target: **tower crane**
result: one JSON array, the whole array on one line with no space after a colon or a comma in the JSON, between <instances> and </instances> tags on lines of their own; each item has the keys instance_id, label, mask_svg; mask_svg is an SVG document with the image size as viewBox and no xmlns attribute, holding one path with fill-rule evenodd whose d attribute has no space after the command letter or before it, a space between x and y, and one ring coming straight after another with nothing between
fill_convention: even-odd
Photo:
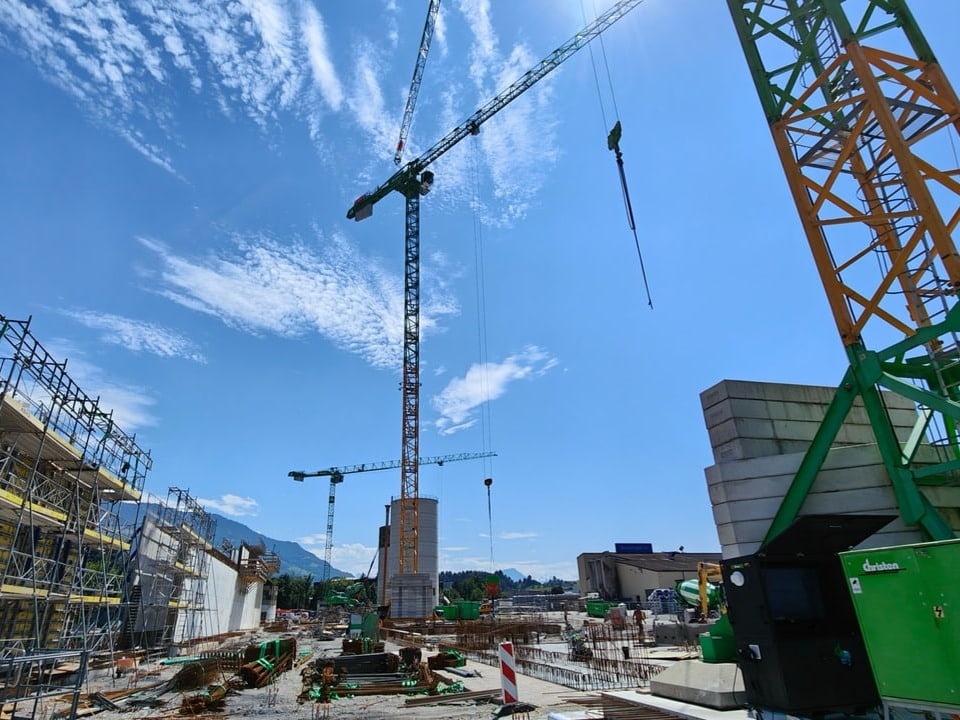
<instances>
[{"instance_id":1,"label":"tower crane","mask_svg":"<svg viewBox=\"0 0 960 720\"><path fill-rule=\"evenodd\" d=\"M413 75L401 125L398 141L394 158L394 163L400 166L402 159L402 153L405 146L412 122L413 115L432 38L439 8L440 0L430 0L426 19L418 52Z\"/></svg>"},{"instance_id":2,"label":"tower crane","mask_svg":"<svg viewBox=\"0 0 960 720\"><path fill-rule=\"evenodd\" d=\"M323 570L322 582L325 587L329 579L331 561L336 489L337 485L343 482L345 475L356 473L391 469L401 467L401 461L384 461L372 463L330 468L310 472L300 471L290 471L287 475L296 481L302 482L309 477L329 477L329 492L327 521L325 538L324 559L325 564ZM424 457L418 459L418 465L426 465L435 464L441 466L448 462L486 458L496 456L495 452L484 452L480 453L470 453L450 454L442 456Z\"/></svg>"},{"instance_id":3,"label":"tower crane","mask_svg":"<svg viewBox=\"0 0 960 720\"><path fill-rule=\"evenodd\" d=\"M757 91L849 364L835 395L765 538L767 543L788 527L798 514L854 401L860 398L867 413L905 525L920 527L931 540L953 538L952 529L922 491L922 487L960 483L960 311L956 305L960 283L960 259L954 239L960 226L960 170L952 150L960 134L960 101L903 0L865 0L859 4L821 0L799 3L764 0L726 0ZM905 441L898 437L884 403L881 388L909 399L921 410L912 433Z\"/></svg>"},{"instance_id":4,"label":"tower crane","mask_svg":"<svg viewBox=\"0 0 960 720\"><path fill-rule=\"evenodd\" d=\"M404 328L402 390L402 431L400 517L398 573L418 573L418 501L419 379L420 253L419 210L420 197L430 192L435 176L427 167L468 136L478 134L481 125L545 77L567 59L640 4L644 0L620 0L456 127L419 157L407 163L376 189L358 198L347 212L347 218L359 221L372 215L374 205L395 190L405 197L405 217Z\"/></svg>"}]
</instances>

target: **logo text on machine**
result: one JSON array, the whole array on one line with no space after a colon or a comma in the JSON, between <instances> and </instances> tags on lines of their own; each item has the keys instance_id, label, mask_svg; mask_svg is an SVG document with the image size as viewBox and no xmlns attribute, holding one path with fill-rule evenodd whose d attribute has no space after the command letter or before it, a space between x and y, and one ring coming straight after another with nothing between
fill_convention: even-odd
<instances>
[{"instance_id":1,"label":"logo text on machine","mask_svg":"<svg viewBox=\"0 0 960 720\"><path fill-rule=\"evenodd\" d=\"M897 562L882 562L871 563L869 559L865 559L862 568L864 573L878 573L897 572L903 569Z\"/></svg>"}]
</instances>

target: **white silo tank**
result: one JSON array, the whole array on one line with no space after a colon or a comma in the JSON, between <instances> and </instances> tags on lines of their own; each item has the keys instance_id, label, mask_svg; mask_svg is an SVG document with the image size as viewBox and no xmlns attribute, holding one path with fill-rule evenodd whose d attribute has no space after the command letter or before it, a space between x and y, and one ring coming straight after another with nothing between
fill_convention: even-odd
<instances>
[{"instance_id":1,"label":"white silo tank","mask_svg":"<svg viewBox=\"0 0 960 720\"><path fill-rule=\"evenodd\" d=\"M399 499L392 499L390 514L390 544L388 549L386 586L391 605L391 616L401 618L423 618L430 617L438 600L439 567L438 520L438 502L436 498L420 497L418 501L418 523L419 533L417 574L412 574L412 568L405 568L407 576L398 580L401 511Z\"/></svg>"}]
</instances>

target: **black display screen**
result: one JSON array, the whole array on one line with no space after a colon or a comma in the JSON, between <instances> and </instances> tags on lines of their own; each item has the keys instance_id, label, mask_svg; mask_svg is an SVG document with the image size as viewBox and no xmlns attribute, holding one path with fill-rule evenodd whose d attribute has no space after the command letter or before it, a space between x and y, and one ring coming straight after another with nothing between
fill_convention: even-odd
<instances>
[{"instance_id":1,"label":"black display screen","mask_svg":"<svg viewBox=\"0 0 960 720\"><path fill-rule=\"evenodd\" d=\"M808 567L768 567L764 574L764 580L768 610L771 620L788 622L797 621L818 620L823 618L825 613L818 575L816 569Z\"/></svg>"}]
</instances>

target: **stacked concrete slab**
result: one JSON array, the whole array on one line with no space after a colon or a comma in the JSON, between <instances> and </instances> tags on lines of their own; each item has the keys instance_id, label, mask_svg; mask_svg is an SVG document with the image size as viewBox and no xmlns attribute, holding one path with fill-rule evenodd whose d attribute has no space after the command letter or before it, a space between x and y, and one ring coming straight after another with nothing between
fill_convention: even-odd
<instances>
[{"instance_id":1,"label":"stacked concrete slab","mask_svg":"<svg viewBox=\"0 0 960 720\"><path fill-rule=\"evenodd\" d=\"M725 380L701 393L701 401L715 462L705 472L723 557L728 558L757 552L835 393L835 388L826 387ZM838 513L870 513L900 515L865 409L860 403L854 405L802 508L801 514ZM911 401L886 392L884 396L890 419L902 441L907 438L916 421L917 413ZM923 541L921 534L898 519L863 543L863 548ZM924 492L955 528L960 530L960 488L924 488Z\"/></svg>"}]
</instances>

